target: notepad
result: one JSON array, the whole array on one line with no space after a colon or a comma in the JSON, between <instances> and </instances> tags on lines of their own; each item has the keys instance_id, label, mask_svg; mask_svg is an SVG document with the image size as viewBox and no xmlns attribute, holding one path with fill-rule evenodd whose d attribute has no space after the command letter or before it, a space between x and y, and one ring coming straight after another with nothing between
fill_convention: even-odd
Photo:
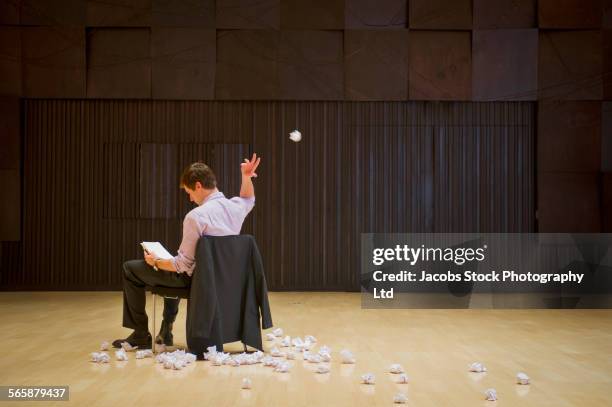
<instances>
[{"instance_id":1,"label":"notepad","mask_svg":"<svg viewBox=\"0 0 612 407\"><path fill-rule=\"evenodd\" d=\"M162 259L171 259L174 257L165 249L161 243L157 242L142 242L141 245L147 252L153 255L157 258Z\"/></svg>"}]
</instances>

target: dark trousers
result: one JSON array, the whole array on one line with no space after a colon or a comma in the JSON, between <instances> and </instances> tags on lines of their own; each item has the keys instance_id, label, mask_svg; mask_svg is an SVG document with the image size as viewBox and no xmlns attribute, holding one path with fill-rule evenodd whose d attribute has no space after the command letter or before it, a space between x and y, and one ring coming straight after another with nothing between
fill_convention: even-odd
<instances>
[{"instance_id":1,"label":"dark trousers","mask_svg":"<svg viewBox=\"0 0 612 407\"><path fill-rule=\"evenodd\" d=\"M157 271L143 260L130 260L123 263L123 290L124 294L123 309L123 326L141 332L148 332L148 318L145 309L146 301L145 286L160 286L180 288L189 287L191 283L191 277L184 273L171 272L160 270ZM163 316L164 320L170 323L174 322L178 311L179 303L180 299L173 299L165 298Z\"/></svg>"}]
</instances>

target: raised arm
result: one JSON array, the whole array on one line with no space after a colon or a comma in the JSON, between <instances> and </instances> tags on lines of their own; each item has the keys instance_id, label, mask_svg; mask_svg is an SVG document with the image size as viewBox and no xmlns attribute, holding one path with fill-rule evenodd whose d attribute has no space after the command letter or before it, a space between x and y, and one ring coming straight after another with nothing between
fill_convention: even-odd
<instances>
[{"instance_id":1,"label":"raised arm","mask_svg":"<svg viewBox=\"0 0 612 407\"><path fill-rule=\"evenodd\" d=\"M257 177L257 174L255 172L260 162L260 158L257 157L256 153L254 153L251 160L245 159L241 166L242 180L240 192L240 197L245 198L251 198L255 196L254 186L251 179L253 177Z\"/></svg>"}]
</instances>

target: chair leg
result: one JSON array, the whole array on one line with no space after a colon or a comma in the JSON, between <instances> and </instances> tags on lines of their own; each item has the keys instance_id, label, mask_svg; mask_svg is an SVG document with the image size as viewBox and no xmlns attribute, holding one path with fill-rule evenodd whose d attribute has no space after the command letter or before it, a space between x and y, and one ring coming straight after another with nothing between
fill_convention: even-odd
<instances>
[{"instance_id":1,"label":"chair leg","mask_svg":"<svg viewBox=\"0 0 612 407\"><path fill-rule=\"evenodd\" d=\"M152 292L153 300L153 321L152 338L152 350L155 355L156 353L155 338L156 318L156 301L157 295L153 293Z\"/></svg>"}]
</instances>

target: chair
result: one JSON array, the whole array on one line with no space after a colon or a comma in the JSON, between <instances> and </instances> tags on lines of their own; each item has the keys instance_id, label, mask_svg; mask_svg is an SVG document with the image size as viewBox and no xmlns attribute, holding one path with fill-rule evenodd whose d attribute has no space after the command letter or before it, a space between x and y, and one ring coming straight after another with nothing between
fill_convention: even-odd
<instances>
[{"instance_id":1,"label":"chair","mask_svg":"<svg viewBox=\"0 0 612 407\"><path fill-rule=\"evenodd\" d=\"M245 235L220 237L202 236L198 242L196 252L196 267L190 288L177 288L161 286L146 286L144 290L152 292L153 298L153 341L155 340L156 326L156 302L157 296L176 299L182 298L188 300L187 325L186 329L188 346L199 357L202 346L189 344L190 334L194 327L198 326L198 314L205 315L211 308L211 303L205 299L206 295L202 293L202 287L210 286L208 277L212 277L211 273L219 273L213 284L219 292L235 292L236 296L223 296L214 301L215 305L225 310L225 319L221 321L215 320L218 334L222 337L217 345L222 347L222 343L233 342L239 340L243 343L244 351L247 352L247 344L239 337L244 327L237 321L243 318L241 306L248 297L261 297L262 293L256 293L257 286L250 268L244 265L252 263L254 258L261 261L258 249L253 236ZM260 288L263 283L266 308L267 308L267 290L262 268L259 277ZM247 339L248 344L256 348L261 348L260 330L257 328L259 340ZM261 317L267 321L263 324L264 329L271 326L271 317L267 314ZM213 264L217 266L212 270L208 269ZM153 342L153 353L157 353ZM222 259L226 259L224 267Z\"/></svg>"}]
</instances>

